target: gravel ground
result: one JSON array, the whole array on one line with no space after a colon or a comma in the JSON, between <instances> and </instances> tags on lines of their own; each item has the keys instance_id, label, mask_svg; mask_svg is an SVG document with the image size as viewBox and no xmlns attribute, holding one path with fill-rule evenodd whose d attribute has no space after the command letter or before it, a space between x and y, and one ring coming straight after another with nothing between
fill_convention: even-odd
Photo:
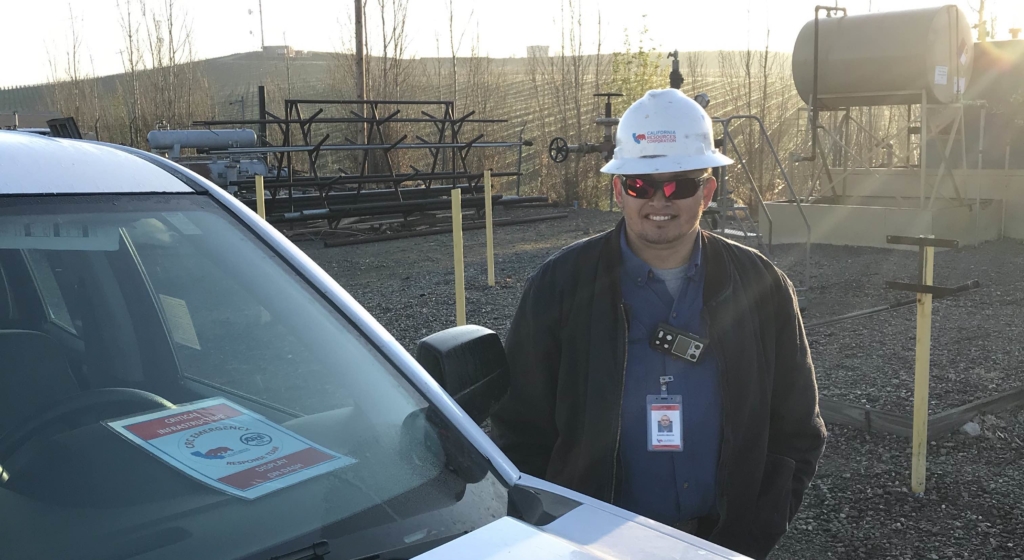
<instances>
[{"instance_id":1,"label":"gravel ground","mask_svg":"<svg viewBox=\"0 0 1024 560\"><path fill-rule=\"evenodd\" d=\"M934 283L951 287L977 278L981 289L933 303L931 379L930 399L933 412L954 408L1023 384L1024 356L1020 341L1024 332L1024 245L1014 240L1004 240L961 249L936 252ZM912 412L916 318L915 305L895 311L814 329L808 332L822 396L905 414ZM800 295L808 306L803 318L808 323L913 297L905 292L894 292L883 288L886 280L917 282L918 251L828 246L814 246L811 255L811 288ZM777 247L773 253L779 265L800 285L803 280L803 247Z\"/></svg>"},{"instance_id":2,"label":"gravel ground","mask_svg":"<svg viewBox=\"0 0 1024 560\"><path fill-rule=\"evenodd\" d=\"M829 425L830 441L800 515L772 558L1024 558L1024 411L1010 411L977 419L983 433L975 438L960 433L930 445L928 490L923 498L909 495L910 443L905 439ZM933 414L1022 384L1022 364L1024 244L1006 240L936 254L935 282L950 286L978 278L983 289L934 304L931 404ZM455 324L452 243L447 235L328 249L306 241L299 245L356 298L410 351L418 339ZM914 307L812 330L808 332L822 396L906 414L911 413L915 322ZM467 321L489 327L504 336L527 277L543 260L565 245L613 227L619 215L571 208L568 219L495 229L497 287L487 288L483 231L466 232ZM885 304L908 296L884 289L884 280L914 281L917 259L915 251L817 246L812 248L811 287L801 292L807 322ZM803 247L776 246L772 257L803 288ZM542 213L551 211L499 209L497 217Z\"/></svg>"}]
</instances>

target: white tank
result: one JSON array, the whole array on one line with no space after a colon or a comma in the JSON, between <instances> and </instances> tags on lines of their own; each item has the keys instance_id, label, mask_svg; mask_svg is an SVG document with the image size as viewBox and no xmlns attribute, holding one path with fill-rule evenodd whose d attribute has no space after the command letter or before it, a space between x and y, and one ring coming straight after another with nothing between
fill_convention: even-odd
<instances>
[{"instance_id":1,"label":"white tank","mask_svg":"<svg viewBox=\"0 0 1024 560\"><path fill-rule=\"evenodd\" d=\"M176 145L180 148L203 149L252 148L257 147L257 137L255 131L248 129L219 129L215 130L153 130L146 136L151 149L163 151L172 150Z\"/></svg>"},{"instance_id":2,"label":"white tank","mask_svg":"<svg viewBox=\"0 0 1024 560\"><path fill-rule=\"evenodd\" d=\"M924 90L930 104L954 103L970 81L973 63L974 43L966 16L954 5L931 8L827 18L822 16L819 21L818 97L820 109L834 109L845 107L920 104ZM804 25L796 40L792 58L794 83L802 99L810 106L814 79L814 19Z\"/></svg>"}]
</instances>

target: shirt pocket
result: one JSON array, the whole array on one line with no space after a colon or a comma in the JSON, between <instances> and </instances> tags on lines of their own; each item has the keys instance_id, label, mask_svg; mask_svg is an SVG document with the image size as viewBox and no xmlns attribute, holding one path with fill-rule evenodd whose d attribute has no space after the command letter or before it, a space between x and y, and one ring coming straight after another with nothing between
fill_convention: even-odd
<instances>
[{"instance_id":1,"label":"shirt pocket","mask_svg":"<svg viewBox=\"0 0 1024 560\"><path fill-rule=\"evenodd\" d=\"M645 327L637 321L631 319L628 332L628 342L632 345L642 342L647 344L649 341L649 333Z\"/></svg>"}]
</instances>

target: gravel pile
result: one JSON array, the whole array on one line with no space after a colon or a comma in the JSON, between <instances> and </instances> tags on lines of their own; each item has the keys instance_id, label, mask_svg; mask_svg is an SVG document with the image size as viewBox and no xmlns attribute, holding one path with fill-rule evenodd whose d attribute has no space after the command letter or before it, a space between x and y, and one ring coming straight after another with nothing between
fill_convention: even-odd
<instances>
[{"instance_id":1,"label":"gravel pile","mask_svg":"<svg viewBox=\"0 0 1024 560\"><path fill-rule=\"evenodd\" d=\"M928 491L921 498L909 495L910 441L831 425L828 446L801 513L773 558L1024 558L1024 411L1012 411L976 419L980 435L960 433L930 445ZM979 279L982 289L934 303L931 408L933 414L1024 384L1022 338L1024 334L1024 244L1007 240L936 254L935 283L945 286ZM417 340L455 324L453 262L451 238L445 235L328 249L309 241L299 245L374 315L406 348L413 350ZM821 396L910 415L914 364L915 310L909 308L809 331ZM468 322L489 327L504 337L528 274L562 246L613 227L619 214L570 209L567 219L495 229L497 287L487 287L484 231L466 232L465 251ZM807 322L881 305L908 297L885 289L884 280L916 281L917 251L819 246L812 247L811 288L800 292ZM775 246L772 257L799 286L803 281L803 247ZM546 213L552 210L497 209L496 217Z\"/></svg>"}]
</instances>

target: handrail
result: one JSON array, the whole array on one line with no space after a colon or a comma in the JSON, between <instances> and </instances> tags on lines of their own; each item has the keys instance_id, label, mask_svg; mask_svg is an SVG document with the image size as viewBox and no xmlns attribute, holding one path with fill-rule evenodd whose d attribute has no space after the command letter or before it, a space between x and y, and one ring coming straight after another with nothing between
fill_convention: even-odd
<instances>
[{"instance_id":1,"label":"handrail","mask_svg":"<svg viewBox=\"0 0 1024 560\"><path fill-rule=\"evenodd\" d=\"M735 120L753 120L758 124L762 139L767 143L786 186L804 222L807 233L805 248L805 288L810 288L810 250L812 239L812 229L806 214L772 141L761 118L755 115L733 115L728 117L711 119L715 122L722 124L725 135L734 149L760 203L769 221L769 251L771 251L773 222L758 188L729 130L729 125Z\"/></svg>"}]
</instances>

